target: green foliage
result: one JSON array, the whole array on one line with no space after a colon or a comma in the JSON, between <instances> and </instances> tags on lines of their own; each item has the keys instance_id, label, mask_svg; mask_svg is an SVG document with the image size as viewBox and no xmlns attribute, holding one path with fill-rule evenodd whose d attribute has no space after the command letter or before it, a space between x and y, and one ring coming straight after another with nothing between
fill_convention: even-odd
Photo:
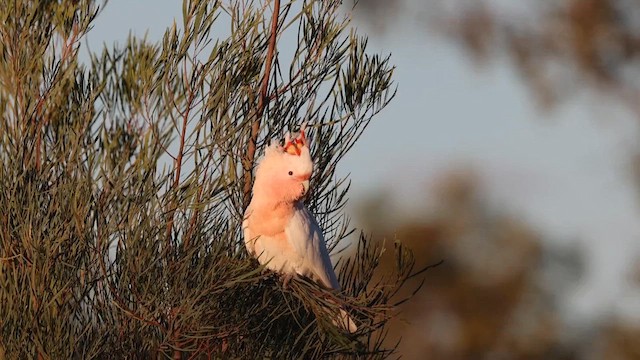
<instances>
[{"instance_id":1,"label":"green foliage","mask_svg":"<svg viewBox=\"0 0 640 360\"><path fill-rule=\"evenodd\" d=\"M294 1L283 4L277 17L277 34L271 33L271 2L237 1L228 6L216 1L184 1L182 25L172 24L159 44L131 36L126 44L91 54L88 64L78 61L79 44L106 3L95 1L11 0L0 4L0 83L0 159L0 356L10 358L129 358L209 356L231 358L385 357L393 350L381 347L392 308L392 296L412 274L413 256L398 244L397 271L373 283L382 248L368 246L362 235L356 256L342 263L338 272L345 291L336 294L300 278L284 289L278 276L265 271L245 254L240 230L247 177L256 161L245 152L253 141L259 150L272 138L306 119L317 165L310 204L324 229L331 249L354 232L343 212L349 183L334 176L336 165L371 120L394 96L388 59L366 54L366 40L348 30L348 19L339 20L338 1ZM345 334L331 324L331 309L346 308L361 327L355 335ZM295 52L285 60L269 42L271 36L298 41ZM265 71L272 51L273 71Z\"/></svg>"}]
</instances>

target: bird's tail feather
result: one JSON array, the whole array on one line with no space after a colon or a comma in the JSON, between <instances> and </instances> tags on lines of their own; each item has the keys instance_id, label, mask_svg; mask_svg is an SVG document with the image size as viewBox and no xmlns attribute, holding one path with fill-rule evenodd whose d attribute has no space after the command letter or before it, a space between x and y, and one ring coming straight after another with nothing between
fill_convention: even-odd
<instances>
[{"instance_id":1,"label":"bird's tail feather","mask_svg":"<svg viewBox=\"0 0 640 360\"><path fill-rule=\"evenodd\" d=\"M338 327L350 333L354 333L359 329L353 320L344 310L340 309L340 313L338 317L337 318L333 320L333 324Z\"/></svg>"},{"instance_id":2,"label":"bird's tail feather","mask_svg":"<svg viewBox=\"0 0 640 360\"><path fill-rule=\"evenodd\" d=\"M332 301L329 302L336 305L336 307L333 307L325 306L324 309L329 316L333 325L341 329L350 333L354 333L359 329L351 317L346 311L341 308L340 307L339 311L335 308L339 306Z\"/></svg>"}]
</instances>

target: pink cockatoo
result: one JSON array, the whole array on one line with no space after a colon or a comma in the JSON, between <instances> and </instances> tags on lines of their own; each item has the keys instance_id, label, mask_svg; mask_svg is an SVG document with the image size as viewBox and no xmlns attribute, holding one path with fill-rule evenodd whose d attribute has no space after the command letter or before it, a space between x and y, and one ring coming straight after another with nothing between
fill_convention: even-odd
<instances>
[{"instance_id":1,"label":"pink cockatoo","mask_svg":"<svg viewBox=\"0 0 640 360\"><path fill-rule=\"evenodd\" d=\"M274 142L267 148L256 169L252 200L246 210L243 223L244 239L248 252L267 268L285 275L287 279L297 274L311 278L325 286L339 291L340 287L329 256L322 230L314 217L304 204L302 200L309 190L309 182L313 168L313 164L303 125L299 133L292 138L287 133L284 147ZM341 309L340 319L333 322L349 332L355 332L357 327L351 318Z\"/></svg>"}]
</instances>

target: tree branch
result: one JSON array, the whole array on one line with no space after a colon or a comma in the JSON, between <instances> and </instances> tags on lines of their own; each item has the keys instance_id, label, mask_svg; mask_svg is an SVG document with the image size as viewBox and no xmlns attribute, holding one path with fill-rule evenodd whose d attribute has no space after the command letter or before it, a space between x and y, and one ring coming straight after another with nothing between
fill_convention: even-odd
<instances>
[{"instance_id":1,"label":"tree branch","mask_svg":"<svg viewBox=\"0 0 640 360\"><path fill-rule=\"evenodd\" d=\"M251 197L251 192L253 179L252 170L255 160L255 156L257 145L257 140L259 133L261 123L261 119L269 99L267 95L272 64L275 51L278 23L278 18L280 10L280 0L274 0L274 6L271 24L271 31L265 63L265 67L260 90L260 95L255 115L251 127L251 131L248 146L247 156L244 165L244 177L243 200L243 205L245 209L248 205Z\"/></svg>"}]
</instances>

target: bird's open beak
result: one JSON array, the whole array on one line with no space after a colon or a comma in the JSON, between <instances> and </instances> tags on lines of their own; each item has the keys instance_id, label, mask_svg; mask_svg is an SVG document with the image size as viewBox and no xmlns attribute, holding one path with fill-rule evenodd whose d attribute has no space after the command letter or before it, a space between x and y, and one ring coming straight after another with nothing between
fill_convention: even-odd
<instances>
[{"instance_id":1,"label":"bird's open beak","mask_svg":"<svg viewBox=\"0 0 640 360\"><path fill-rule=\"evenodd\" d=\"M309 180L305 180L301 182L301 183L303 187L303 192L302 196L304 196L308 193L309 189Z\"/></svg>"}]
</instances>

